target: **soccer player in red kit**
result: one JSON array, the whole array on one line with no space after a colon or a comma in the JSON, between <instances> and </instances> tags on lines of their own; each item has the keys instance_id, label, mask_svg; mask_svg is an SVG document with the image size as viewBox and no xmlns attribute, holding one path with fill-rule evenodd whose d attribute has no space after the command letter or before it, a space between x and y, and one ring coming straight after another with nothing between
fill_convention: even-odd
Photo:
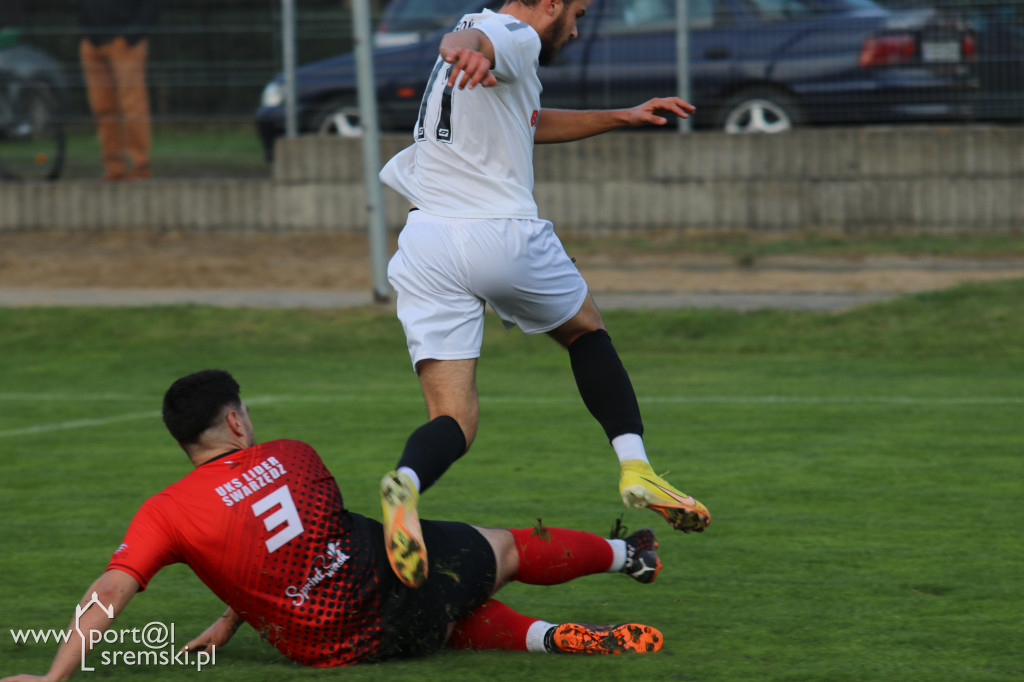
<instances>
[{"instance_id":1,"label":"soccer player in red kit","mask_svg":"<svg viewBox=\"0 0 1024 682\"><path fill-rule=\"evenodd\" d=\"M252 424L235 380L223 370L204 370L177 380L166 393L162 409L165 423L196 469L146 501L138 511L102 576L88 589L80 604L86 611L71 625L71 637L60 646L47 677L16 676L5 680L66 679L82 662L83 643L76 630L102 633L163 566L185 562L229 608L213 625L186 645L189 652L223 646L244 621L290 659L304 665L323 667L424 655L444 647L608 654L658 651L662 645L661 633L647 625L598 626L576 623L554 624L520 614L490 596L510 580L547 586L598 572L623 572L643 583L652 583L661 567L653 532L646 528L622 539L606 539L587 533L559 528L493 529L460 523L421 520L423 536L436 570L420 588L408 588L390 569L381 523L346 510L337 484L313 448L297 440L281 440L255 445Z\"/></svg>"}]
</instances>

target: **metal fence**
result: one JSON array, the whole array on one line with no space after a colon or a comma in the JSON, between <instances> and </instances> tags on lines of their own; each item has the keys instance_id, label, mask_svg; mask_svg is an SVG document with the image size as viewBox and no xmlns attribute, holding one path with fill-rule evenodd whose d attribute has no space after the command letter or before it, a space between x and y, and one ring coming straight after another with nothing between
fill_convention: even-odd
<instances>
[{"instance_id":1,"label":"metal fence","mask_svg":"<svg viewBox=\"0 0 1024 682\"><path fill-rule=\"evenodd\" d=\"M217 122L250 122L262 88L281 68L281 0L164 0L158 23L151 30L148 76L154 118L158 121L192 123ZM68 100L70 120L77 121L90 119L79 66L79 45L78 4L60 0L25 0L20 13L20 41L48 52L60 62L71 84ZM300 60L307 62L351 50L351 10L339 0L297 0L297 48ZM4 5L18 0L3 0Z\"/></svg>"},{"instance_id":2,"label":"metal fence","mask_svg":"<svg viewBox=\"0 0 1024 682\"><path fill-rule=\"evenodd\" d=\"M792 126L857 125L930 121L1016 125L1024 118L1024 1L941 0L939 4L913 0L879 0L881 5L900 14L880 18L868 0L681 0L690 18L691 97L700 109L695 131L722 128L738 131L783 130ZM263 89L282 69L281 0L165 0L159 21L151 33L148 77L158 155L182 154L173 165L154 159L156 173L268 174L254 124ZM559 62L544 71L545 105L575 107L622 106L676 91L674 16L677 0L594 0L580 28L580 38L565 48ZM15 43L35 47L54 57L68 85L64 113L72 137L65 178L97 173L88 106L78 56L78 5L61 0L2 0L0 50ZM377 53L379 119L385 130L408 130L434 53L415 49L417 30L393 21L389 30L402 34L388 53ZM301 65L352 50L351 7L337 0L296 0L296 54ZM300 130L308 133L345 114L353 125L354 83L350 72L336 65L299 77ZM211 161L213 147L193 149L180 136L212 131L224 140L236 135L235 160ZM263 141L283 133L283 112L264 110ZM439 7L443 1L392 0L392 5ZM381 16L385 0L372 3L375 21ZM172 149L160 148L161 140L183 140ZM841 7L860 6L860 13L837 14ZM460 11L477 5L454 0Z\"/></svg>"}]
</instances>

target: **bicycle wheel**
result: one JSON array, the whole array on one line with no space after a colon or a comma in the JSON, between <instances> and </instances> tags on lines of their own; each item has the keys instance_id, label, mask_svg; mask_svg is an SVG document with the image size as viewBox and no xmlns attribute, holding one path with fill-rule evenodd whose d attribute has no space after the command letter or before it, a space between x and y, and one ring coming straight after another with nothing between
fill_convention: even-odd
<instances>
[{"instance_id":1,"label":"bicycle wheel","mask_svg":"<svg viewBox=\"0 0 1024 682\"><path fill-rule=\"evenodd\" d=\"M19 78L10 78L0 82L0 177L7 179L42 180L53 180L59 177L64 165L66 140L60 114L59 98L48 85Z\"/></svg>"}]
</instances>

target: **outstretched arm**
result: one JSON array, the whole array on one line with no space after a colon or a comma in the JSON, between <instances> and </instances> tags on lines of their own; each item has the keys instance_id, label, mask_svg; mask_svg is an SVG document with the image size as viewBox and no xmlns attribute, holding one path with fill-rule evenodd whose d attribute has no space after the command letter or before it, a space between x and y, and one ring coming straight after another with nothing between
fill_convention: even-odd
<instances>
[{"instance_id":1,"label":"outstretched arm","mask_svg":"<svg viewBox=\"0 0 1024 682\"><path fill-rule=\"evenodd\" d=\"M459 89L472 89L479 84L488 87L496 85L497 81L491 70L494 66L495 57L493 43L481 30L472 28L448 33L442 38L439 50L441 57L453 67L447 83L448 87L455 87L457 82ZM459 82L460 74L465 75Z\"/></svg>"},{"instance_id":2,"label":"outstretched arm","mask_svg":"<svg viewBox=\"0 0 1024 682\"><path fill-rule=\"evenodd\" d=\"M224 614L201 634L187 643L182 650L195 651L206 651L213 647L219 648L228 642L244 621L232 608L228 607Z\"/></svg>"},{"instance_id":3,"label":"outstretched arm","mask_svg":"<svg viewBox=\"0 0 1024 682\"><path fill-rule=\"evenodd\" d=\"M69 626L70 634L67 641L60 645L48 673L44 676L21 675L5 678L1 682L23 682L29 680L68 680L81 665L83 652L89 653L95 641L95 634L90 638L90 631L102 634L106 631L139 589L139 583L129 574L116 569L112 569L103 574L89 587L78 607L85 608L80 617L76 614ZM94 601L98 601L104 607L113 606L113 618ZM86 636L84 644L80 632Z\"/></svg>"},{"instance_id":4,"label":"outstretched arm","mask_svg":"<svg viewBox=\"0 0 1024 682\"><path fill-rule=\"evenodd\" d=\"M637 127L647 125L666 125L669 116L687 118L697 110L694 106L677 97L655 98L629 109L596 110L585 111L542 108L534 137L535 144L563 142L581 139L624 127Z\"/></svg>"}]
</instances>

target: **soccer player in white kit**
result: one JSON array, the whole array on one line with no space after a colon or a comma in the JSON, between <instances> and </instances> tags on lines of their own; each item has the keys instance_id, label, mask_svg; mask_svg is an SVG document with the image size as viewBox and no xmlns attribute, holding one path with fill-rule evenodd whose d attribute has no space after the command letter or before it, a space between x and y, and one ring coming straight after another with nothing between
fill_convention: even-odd
<instances>
[{"instance_id":1,"label":"soccer player in white kit","mask_svg":"<svg viewBox=\"0 0 1024 682\"><path fill-rule=\"evenodd\" d=\"M382 181L408 199L413 206L388 269L412 362L420 380L430 419L409 437L397 468L382 479L382 503L389 560L398 577L413 587L425 581L427 561L418 523L417 498L474 442L479 414L475 375L482 342L484 307L489 303L507 327L518 326L527 334L547 333L566 348L583 402L604 429L621 464L620 493L625 504L651 508L682 532L701 531L711 522L706 506L676 489L652 472L642 441L643 425L634 390L584 281L547 220L540 219L533 195L533 145L586 138L615 128L667 123L667 116L688 117L696 108L676 97L656 98L630 109L591 111L541 109L537 67L549 63L560 47L577 36L576 21L584 15L589 0L511 0L498 11L467 15L444 37L419 110L413 144L393 157L379 174Z\"/></svg>"}]
</instances>

